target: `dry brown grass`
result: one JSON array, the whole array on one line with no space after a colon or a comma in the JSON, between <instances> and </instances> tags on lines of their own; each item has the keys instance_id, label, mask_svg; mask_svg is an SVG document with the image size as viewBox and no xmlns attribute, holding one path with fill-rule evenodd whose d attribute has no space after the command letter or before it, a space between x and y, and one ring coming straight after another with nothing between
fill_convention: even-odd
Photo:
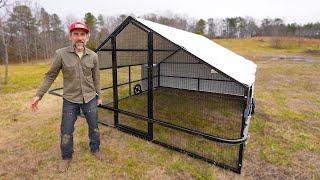
<instances>
[{"instance_id":1,"label":"dry brown grass","mask_svg":"<svg viewBox=\"0 0 320 180\"><path fill-rule=\"evenodd\" d=\"M299 56L311 58L319 58L318 52L320 49L320 39L297 38L293 37L255 37L257 38L239 39L214 39L214 41L242 55L252 58L256 58L268 56Z\"/></svg>"},{"instance_id":2,"label":"dry brown grass","mask_svg":"<svg viewBox=\"0 0 320 180\"><path fill-rule=\"evenodd\" d=\"M5 179L20 178L25 178L29 179L38 178L67 178L73 179L86 178L121 179L125 178L136 179L148 179L151 177L160 177L167 179L190 177L213 177L216 171L221 171L207 164L168 150L142 140L120 132L112 128L101 126L102 151L106 156L106 161L100 162L94 159L89 150L86 124L84 118L79 118L76 124L75 139L75 152L73 161L71 167L67 173L61 175L57 171L57 167L60 155L59 144L59 128L61 112L61 99L50 95L46 95L40 105L40 110L35 114L31 114L27 108L27 101L35 92L34 90L21 93L1 95L1 99L4 99L5 105L1 107L1 115L0 162L0 177ZM201 166L198 170L197 166Z\"/></svg>"},{"instance_id":3,"label":"dry brown grass","mask_svg":"<svg viewBox=\"0 0 320 180\"><path fill-rule=\"evenodd\" d=\"M60 174L56 171L60 159L59 140L59 131L61 111L61 98L50 95L46 95L41 103L39 112L32 114L27 110L27 101L35 94L35 89L27 90L21 89L0 94L1 103L0 110L0 179L134 179L320 179L320 166L319 162L320 156L320 100L319 96L320 92L320 64L316 63L266 60L255 59L258 66L255 94L257 108L250 125L250 131L251 137L245 150L243 171L241 175L236 174L176 152L172 151L105 126L100 126L102 139L101 151L106 155L106 160L102 162L96 161L89 151L86 122L80 117L76 124L75 137L75 152L71 167L66 173Z\"/></svg>"}]
</instances>

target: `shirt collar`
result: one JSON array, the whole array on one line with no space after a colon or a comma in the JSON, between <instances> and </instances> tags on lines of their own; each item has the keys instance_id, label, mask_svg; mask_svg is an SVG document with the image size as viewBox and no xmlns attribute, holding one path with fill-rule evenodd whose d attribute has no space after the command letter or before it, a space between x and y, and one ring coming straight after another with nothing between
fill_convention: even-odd
<instances>
[{"instance_id":1,"label":"shirt collar","mask_svg":"<svg viewBox=\"0 0 320 180\"><path fill-rule=\"evenodd\" d=\"M76 53L75 52L75 50L73 46L72 45L68 47L68 52ZM84 47L83 55L84 53L84 55L89 54L87 55L91 54L87 47Z\"/></svg>"}]
</instances>

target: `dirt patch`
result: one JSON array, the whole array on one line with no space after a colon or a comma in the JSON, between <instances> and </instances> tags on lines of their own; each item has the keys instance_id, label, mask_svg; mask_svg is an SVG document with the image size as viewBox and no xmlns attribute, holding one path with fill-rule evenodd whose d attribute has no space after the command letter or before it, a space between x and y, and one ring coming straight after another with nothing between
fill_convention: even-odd
<instances>
[{"instance_id":1,"label":"dirt patch","mask_svg":"<svg viewBox=\"0 0 320 180\"><path fill-rule=\"evenodd\" d=\"M310 54L315 55L320 55L320 50L315 50L309 49L304 52Z\"/></svg>"},{"instance_id":2,"label":"dirt patch","mask_svg":"<svg viewBox=\"0 0 320 180\"><path fill-rule=\"evenodd\" d=\"M292 61L300 61L312 63L320 63L320 58L314 57L310 57L295 55L297 56L291 55L268 55L264 56L260 56L256 57L259 59L266 60L272 60L283 61L287 60Z\"/></svg>"}]
</instances>

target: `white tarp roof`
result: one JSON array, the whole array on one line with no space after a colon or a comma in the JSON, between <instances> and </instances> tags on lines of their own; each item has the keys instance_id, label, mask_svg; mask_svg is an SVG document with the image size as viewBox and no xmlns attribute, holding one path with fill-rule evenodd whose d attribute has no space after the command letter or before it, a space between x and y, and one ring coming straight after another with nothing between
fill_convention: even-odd
<instances>
[{"instance_id":1,"label":"white tarp roof","mask_svg":"<svg viewBox=\"0 0 320 180\"><path fill-rule=\"evenodd\" d=\"M203 36L181 30L171 27L163 25L139 18L134 18L138 21L159 34L176 44L182 47L187 51L191 53L200 59L206 62L234 79L243 84L250 86L254 83L257 65L251 61L225 48Z\"/></svg>"}]
</instances>

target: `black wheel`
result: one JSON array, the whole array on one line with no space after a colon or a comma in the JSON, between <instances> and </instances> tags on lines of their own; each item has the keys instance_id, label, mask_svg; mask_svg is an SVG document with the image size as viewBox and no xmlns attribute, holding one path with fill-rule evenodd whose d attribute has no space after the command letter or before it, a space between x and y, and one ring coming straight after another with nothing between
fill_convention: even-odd
<instances>
[{"instance_id":1,"label":"black wheel","mask_svg":"<svg viewBox=\"0 0 320 180\"><path fill-rule=\"evenodd\" d=\"M141 93L142 91L141 85L139 84L138 84L134 86L134 94L136 95Z\"/></svg>"}]
</instances>

